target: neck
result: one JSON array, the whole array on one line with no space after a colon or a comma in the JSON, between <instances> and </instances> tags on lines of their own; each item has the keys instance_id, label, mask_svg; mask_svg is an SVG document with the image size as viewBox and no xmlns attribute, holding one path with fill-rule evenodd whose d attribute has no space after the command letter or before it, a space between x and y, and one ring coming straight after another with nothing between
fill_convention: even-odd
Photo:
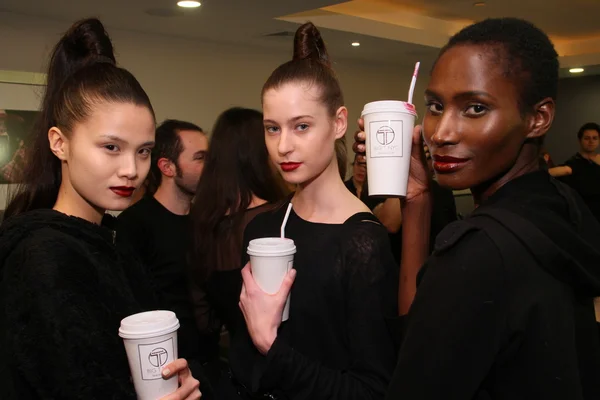
<instances>
[{"instance_id":1,"label":"neck","mask_svg":"<svg viewBox=\"0 0 600 400\"><path fill-rule=\"evenodd\" d=\"M177 215L185 215L189 214L190 209L193 196L183 192L172 180L166 181L163 176L163 181L155 193L154 198L169 211Z\"/></svg>"},{"instance_id":2,"label":"neck","mask_svg":"<svg viewBox=\"0 0 600 400\"><path fill-rule=\"evenodd\" d=\"M363 183L356 180L354 176L352 178L353 183L357 190L361 191L362 189Z\"/></svg>"},{"instance_id":3,"label":"neck","mask_svg":"<svg viewBox=\"0 0 600 400\"><path fill-rule=\"evenodd\" d=\"M534 172L539 170L539 160L538 155L539 151L535 145L525 144L520 153L515 164L505 173L498 178L495 178L489 181L471 188L470 189L473 196L475 205L478 206L485 202L490 197L499 189L507 183L519 177L528 173Z\"/></svg>"},{"instance_id":4,"label":"neck","mask_svg":"<svg viewBox=\"0 0 600 400\"><path fill-rule=\"evenodd\" d=\"M590 160L595 160L596 156L596 153L594 152L585 152L587 151L580 150L579 154L584 158Z\"/></svg>"},{"instance_id":5,"label":"neck","mask_svg":"<svg viewBox=\"0 0 600 400\"><path fill-rule=\"evenodd\" d=\"M294 211L304 219L313 222L327 222L339 206L343 193L348 191L341 179L335 158L334 158L327 168L319 175L310 181L298 185L292 201L294 205Z\"/></svg>"},{"instance_id":6,"label":"neck","mask_svg":"<svg viewBox=\"0 0 600 400\"><path fill-rule=\"evenodd\" d=\"M99 225L101 222L106 210L96 207L83 198L79 193L77 193L70 183L67 173L63 170L63 178L55 204L54 204L53 209L67 215L77 217Z\"/></svg>"},{"instance_id":7,"label":"neck","mask_svg":"<svg viewBox=\"0 0 600 400\"><path fill-rule=\"evenodd\" d=\"M249 204L248 209L258 207L266 203L267 203L267 201L256 196L253 193L251 203Z\"/></svg>"}]
</instances>

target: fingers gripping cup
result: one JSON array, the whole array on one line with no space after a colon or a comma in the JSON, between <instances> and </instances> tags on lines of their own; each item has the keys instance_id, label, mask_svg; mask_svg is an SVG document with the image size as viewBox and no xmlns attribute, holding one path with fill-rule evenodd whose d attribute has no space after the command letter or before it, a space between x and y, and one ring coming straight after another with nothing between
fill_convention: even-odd
<instances>
[{"instance_id":1,"label":"fingers gripping cup","mask_svg":"<svg viewBox=\"0 0 600 400\"><path fill-rule=\"evenodd\" d=\"M118 335L123 338L133 380L138 399L143 400L155 400L168 395L176 391L178 387L178 379L176 375L166 380L162 376L162 370L165 366L178 358L177 331L180 325L175 313L168 311L151 311L132 315L122 319Z\"/></svg>"},{"instance_id":2,"label":"fingers gripping cup","mask_svg":"<svg viewBox=\"0 0 600 400\"><path fill-rule=\"evenodd\" d=\"M293 267L294 254L296 253L296 247L293 240L286 238L274 238L261 238L250 241L248 246L247 253L249 255L252 269L252 274L258 286L265 292L270 294L274 294L278 292L286 275ZM290 294L288 296L282 315L282 321L286 321L289 317Z\"/></svg>"},{"instance_id":3,"label":"fingers gripping cup","mask_svg":"<svg viewBox=\"0 0 600 400\"><path fill-rule=\"evenodd\" d=\"M413 105L407 102L391 101L377 101L366 104L362 112L366 137L366 152L368 191L370 196L382 196L395 197L406 196L412 145L412 136L416 115L416 111Z\"/></svg>"}]
</instances>

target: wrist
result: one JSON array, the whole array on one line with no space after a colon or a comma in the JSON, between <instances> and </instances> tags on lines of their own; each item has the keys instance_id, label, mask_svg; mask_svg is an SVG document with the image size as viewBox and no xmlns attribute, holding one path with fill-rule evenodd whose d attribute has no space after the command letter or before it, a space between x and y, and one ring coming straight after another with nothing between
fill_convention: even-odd
<instances>
[{"instance_id":1,"label":"wrist","mask_svg":"<svg viewBox=\"0 0 600 400\"><path fill-rule=\"evenodd\" d=\"M266 355L271 348L277 336L277 330L273 330L262 335L256 340L255 344L257 348L262 355Z\"/></svg>"},{"instance_id":2,"label":"wrist","mask_svg":"<svg viewBox=\"0 0 600 400\"><path fill-rule=\"evenodd\" d=\"M402 202L402 208L416 208L414 209L422 208L426 208L431 206L432 198L432 192L428 189L410 198L405 198Z\"/></svg>"}]
</instances>

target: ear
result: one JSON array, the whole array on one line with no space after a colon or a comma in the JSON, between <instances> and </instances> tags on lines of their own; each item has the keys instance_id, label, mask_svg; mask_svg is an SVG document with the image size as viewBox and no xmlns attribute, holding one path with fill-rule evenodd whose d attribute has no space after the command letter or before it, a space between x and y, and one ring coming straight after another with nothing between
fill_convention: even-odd
<instances>
[{"instance_id":1,"label":"ear","mask_svg":"<svg viewBox=\"0 0 600 400\"><path fill-rule=\"evenodd\" d=\"M158 167L160 170L162 174L168 177L174 177L176 174L176 167L173 162L172 162L166 158L160 158L157 162Z\"/></svg>"},{"instance_id":2,"label":"ear","mask_svg":"<svg viewBox=\"0 0 600 400\"><path fill-rule=\"evenodd\" d=\"M534 106L534 112L529 121L529 132L526 137L529 139L539 138L545 135L551 126L555 115L555 103L553 99L549 98L545 98Z\"/></svg>"},{"instance_id":3,"label":"ear","mask_svg":"<svg viewBox=\"0 0 600 400\"><path fill-rule=\"evenodd\" d=\"M347 126L348 112L346 107L342 106L336 111L334 125L335 123L335 138L338 139L342 138L345 134L347 130Z\"/></svg>"},{"instance_id":4,"label":"ear","mask_svg":"<svg viewBox=\"0 0 600 400\"><path fill-rule=\"evenodd\" d=\"M62 133L60 129L56 127L52 127L48 132L48 139L50 148L54 155L62 161L66 161L69 155L68 140L64 134Z\"/></svg>"}]
</instances>

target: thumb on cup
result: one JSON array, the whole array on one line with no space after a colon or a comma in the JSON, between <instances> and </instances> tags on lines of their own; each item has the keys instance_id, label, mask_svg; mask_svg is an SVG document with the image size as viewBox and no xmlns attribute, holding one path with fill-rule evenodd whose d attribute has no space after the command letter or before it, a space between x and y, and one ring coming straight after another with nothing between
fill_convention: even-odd
<instances>
[{"instance_id":1,"label":"thumb on cup","mask_svg":"<svg viewBox=\"0 0 600 400\"><path fill-rule=\"evenodd\" d=\"M287 297L290 291L295 279L296 275L296 271L293 267L285 276L283 281L278 292L278 296L281 296L284 300L288 298Z\"/></svg>"}]
</instances>

